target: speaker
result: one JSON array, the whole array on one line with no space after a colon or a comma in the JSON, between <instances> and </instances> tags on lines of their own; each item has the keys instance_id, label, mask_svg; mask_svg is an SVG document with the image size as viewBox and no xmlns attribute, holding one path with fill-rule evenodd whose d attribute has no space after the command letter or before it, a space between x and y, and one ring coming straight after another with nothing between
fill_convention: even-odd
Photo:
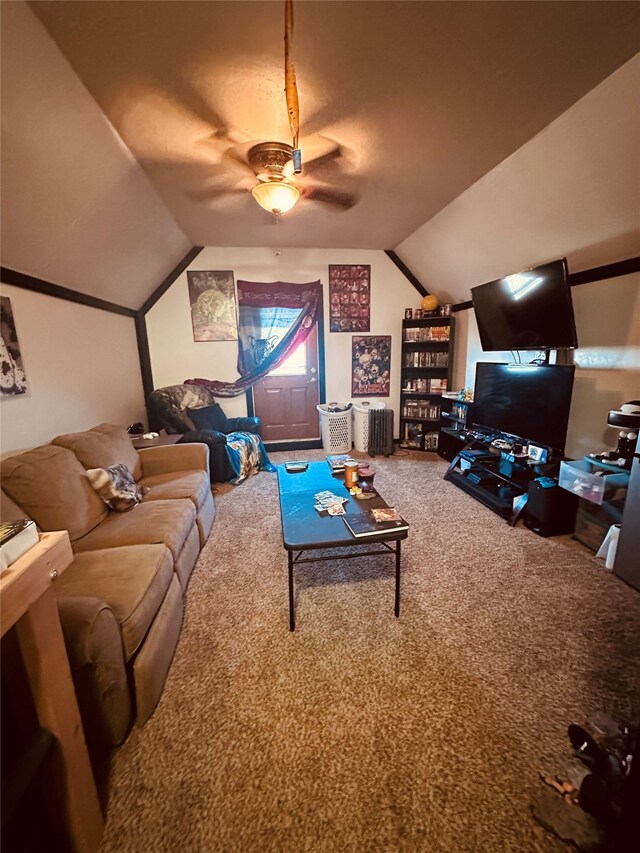
<instances>
[{"instance_id":1,"label":"speaker","mask_svg":"<svg viewBox=\"0 0 640 853\"><path fill-rule=\"evenodd\" d=\"M524 524L534 532L542 536L550 536L574 533L578 500L577 496L557 485L546 487L534 479L529 485L527 502L524 512Z\"/></svg>"}]
</instances>

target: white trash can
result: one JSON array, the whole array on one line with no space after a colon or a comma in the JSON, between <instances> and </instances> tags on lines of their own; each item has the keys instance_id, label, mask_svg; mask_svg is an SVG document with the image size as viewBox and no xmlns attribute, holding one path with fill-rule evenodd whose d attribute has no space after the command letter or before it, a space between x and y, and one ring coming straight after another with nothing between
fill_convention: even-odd
<instances>
[{"instance_id":1,"label":"white trash can","mask_svg":"<svg viewBox=\"0 0 640 853\"><path fill-rule=\"evenodd\" d=\"M340 411L328 411L339 406L334 403L317 405L317 409L320 415L320 424L323 447L329 453L350 453L352 448L352 417L351 404L340 405Z\"/></svg>"},{"instance_id":2,"label":"white trash can","mask_svg":"<svg viewBox=\"0 0 640 853\"><path fill-rule=\"evenodd\" d=\"M368 452L369 430L369 410L385 409L385 403L377 401L372 402L366 401L362 401L353 404L354 418L354 445L356 450L364 452Z\"/></svg>"}]
</instances>

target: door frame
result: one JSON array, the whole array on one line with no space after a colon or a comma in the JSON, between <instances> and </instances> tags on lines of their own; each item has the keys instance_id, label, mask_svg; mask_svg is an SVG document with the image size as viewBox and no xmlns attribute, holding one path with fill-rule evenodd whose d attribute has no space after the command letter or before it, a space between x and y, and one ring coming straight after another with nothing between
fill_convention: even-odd
<instances>
[{"instance_id":1,"label":"door frame","mask_svg":"<svg viewBox=\"0 0 640 853\"><path fill-rule=\"evenodd\" d=\"M320 404L326 403L325 355L324 324L324 287L323 290L323 297L319 305L316 320L317 331L319 400ZM268 452L320 449L323 447L321 436L320 438L295 441L265 443L265 447ZM255 413L253 395L253 387L246 390L247 415L253 417Z\"/></svg>"}]
</instances>

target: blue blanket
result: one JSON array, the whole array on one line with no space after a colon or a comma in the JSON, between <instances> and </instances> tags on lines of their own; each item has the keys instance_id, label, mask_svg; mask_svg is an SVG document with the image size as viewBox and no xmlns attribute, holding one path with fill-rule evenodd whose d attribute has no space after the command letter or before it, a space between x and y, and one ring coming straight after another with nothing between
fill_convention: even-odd
<instances>
[{"instance_id":1,"label":"blue blanket","mask_svg":"<svg viewBox=\"0 0 640 853\"><path fill-rule=\"evenodd\" d=\"M245 479L261 470L272 472L276 469L269 459L260 436L251 433L241 432L234 432L227 435L226 451L228 460L234 474L234 478L228 481L232 484L237 485L242 483Z\"/></svg>"}]
</instances>

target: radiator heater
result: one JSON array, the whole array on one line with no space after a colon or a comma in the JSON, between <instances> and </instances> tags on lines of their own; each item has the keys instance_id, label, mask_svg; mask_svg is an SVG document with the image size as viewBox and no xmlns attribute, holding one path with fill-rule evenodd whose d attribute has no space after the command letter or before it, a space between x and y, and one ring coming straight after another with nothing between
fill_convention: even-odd
<instances>
[{"instance_id":1,"label":"radiator heater","mask_svg":"<svg viewBox=\"0 0 640 853\"><path fill-rule=\"evenodd\" d=\"M371 409L368 414L368 451L371 456L378 454L383 454L387 456L394 454L393 435L393 429L394 413L393 409Z\"/></svg>"}]
</instances>

